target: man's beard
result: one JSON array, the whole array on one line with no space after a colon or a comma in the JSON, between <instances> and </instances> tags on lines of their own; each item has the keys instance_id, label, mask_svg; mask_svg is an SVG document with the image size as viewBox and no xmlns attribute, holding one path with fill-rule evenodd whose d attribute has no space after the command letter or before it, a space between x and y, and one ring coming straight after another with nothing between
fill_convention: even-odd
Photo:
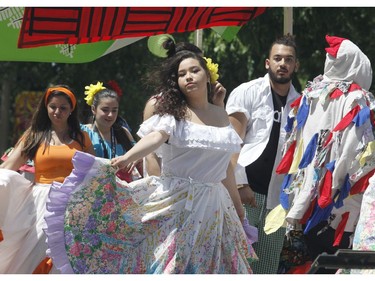
<instances>
[{"instance_id":1,"label":"man's beard","mask_svg":"<svg viewBox=\"0 0 375 281\"><path fill-rule=\"evenodd\" d=\"M268 69L268 73L271 81L273 81L275 83L282 84L286 84L290 82L293 78L295 72L294 72L288 77L277 77L277 75L270 69Z\"/></svg>"}]
</instances>

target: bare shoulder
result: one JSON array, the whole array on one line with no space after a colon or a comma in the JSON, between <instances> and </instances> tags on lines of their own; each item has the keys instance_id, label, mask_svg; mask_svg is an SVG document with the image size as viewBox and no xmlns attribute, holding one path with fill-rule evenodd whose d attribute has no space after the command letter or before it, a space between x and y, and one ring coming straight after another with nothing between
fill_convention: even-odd
<instances>
[{"instance_id":1,"label":"bare shoulder","mask_svg":"<svg viewBox=\"0 0 375 281\"><path fill-rule=\"evenodd\" d=\"M143 120L147 120L148 119L152 116L154 115L156 102L157 101L156 97L151 97L146 103L144 108L143 115Z\"/></svg>"}]
</instances>

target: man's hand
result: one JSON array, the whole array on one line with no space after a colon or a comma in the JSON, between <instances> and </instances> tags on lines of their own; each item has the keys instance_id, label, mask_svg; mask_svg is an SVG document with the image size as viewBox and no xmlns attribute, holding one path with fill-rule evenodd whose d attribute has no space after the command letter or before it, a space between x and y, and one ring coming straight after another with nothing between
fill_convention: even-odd
<instances>
[{"instance_id":1,"label":"man's hand","mask_svg":"<svg viewBox=\"0 0 375 281\"><path fill-rule=\"evenodd\" d=\"M245 185L238 186L238 190L241 198L242 204L246 205L250 205L252 207L257 207L257 205L254 192L252 190L248 184L243 184Z\"/></svg>"}]
</instances>

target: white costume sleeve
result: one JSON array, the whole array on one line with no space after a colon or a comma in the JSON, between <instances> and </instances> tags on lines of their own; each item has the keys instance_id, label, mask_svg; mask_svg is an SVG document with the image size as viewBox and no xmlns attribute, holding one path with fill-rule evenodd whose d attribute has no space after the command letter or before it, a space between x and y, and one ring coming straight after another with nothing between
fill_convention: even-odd
<instances>
[{"instance_id":1,"label":"white costume sleeve","mask_svg":"<svg viewBox=\"0 0 375 281\"><path fill-rule=\"evenodd\" d=\"M142 123L139 130L138 129L137 135L142 138L143 137L148 134L154 131L163 131L169 135L173 134L172 133L176 128L176 119L171 115L166 114L168 115L158 116L160 115L154 115Z\"/></svg>"}]
</instances>

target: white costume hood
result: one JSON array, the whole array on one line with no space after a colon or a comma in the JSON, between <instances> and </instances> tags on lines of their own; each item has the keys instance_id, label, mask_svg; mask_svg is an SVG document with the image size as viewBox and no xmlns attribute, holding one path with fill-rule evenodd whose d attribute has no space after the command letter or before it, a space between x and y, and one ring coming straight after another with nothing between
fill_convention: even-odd
<instances>
[{"instance_id":1,"label":"white costume hood","mask_svg":"<svg viewBox=\"0 0 375 281\"><path fill-rule=\"evenodd\" d=\"M324 70L323 81L328 82L342 81L356 83L364 89L369 91L372 81L372 70L370 61L366 55L353 43L348 39L327 35L326 40L330 47L326 48L327 53Z\"/></svg>"}]
</instances>

